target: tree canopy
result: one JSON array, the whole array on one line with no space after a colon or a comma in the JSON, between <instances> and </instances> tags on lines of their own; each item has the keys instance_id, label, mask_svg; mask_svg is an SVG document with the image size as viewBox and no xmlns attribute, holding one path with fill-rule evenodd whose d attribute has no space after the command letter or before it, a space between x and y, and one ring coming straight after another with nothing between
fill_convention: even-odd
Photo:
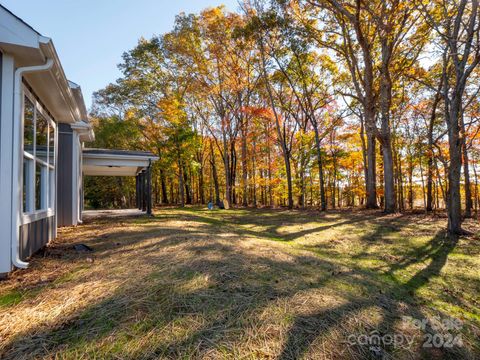
<instances>
[{"instance_id":1,"label":"tree canopy","mask_svg":"<svg viewBox=\"0 0 480 360\"><path fill-rule=\"evenodd\" d=\"M155 204L204 204L208 202L225 206L257 206L316 207L322 210L356 207L381 208L388 213L418 208L427 211L448 210L450 233L460 234L463 216L471 217L480 205L478 178L480 154L479 90L480 28L478 0L372 0L247 0L240 3L239 12L228 12L224 7L208 8L198 14L179 14L171 31L148 39L140 39L136 47L126 52L119 67L123 75L114 83L96 93L92 116L97 135L96 147L138 148L154 152L161 159L154 165L153 180ZM133 182L113 180L103 183L88 178L98 190L115 187L120 201L106 197L97 206L132 203Z\"/></svg>"}]
</instances>

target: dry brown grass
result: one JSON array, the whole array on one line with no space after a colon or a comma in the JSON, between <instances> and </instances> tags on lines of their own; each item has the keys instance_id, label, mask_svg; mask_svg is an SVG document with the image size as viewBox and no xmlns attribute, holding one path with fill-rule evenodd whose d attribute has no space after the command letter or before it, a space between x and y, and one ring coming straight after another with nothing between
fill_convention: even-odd
<instances>
[{"instance_id":1,"label":"dry brown grass","mask_svg":"<svg viewBox=\"0 0 480 360\"><path fill-rule=\"evenodd\" d=\"M479 357L480 289L478 270L480 255L478 222L467 224L477 235L453 243L440 231L445 220L421 216L383 216L370 212L339 212L322 215L312 212L261 210L238 210L210 212L199 209L165 209L158 211L155 218L97 220L79 227L63 229L57 241L31 260L31 269L16 272L6 281L0 283L0 358L96 358L129 359L133 358L274 359L333 359L472 358ZM453 316L464 320L462 331L463 346L437 349L422 349L423 333L401 318L407 315L416 318ZM372 349L368 346L347 344L349 335L370 334L373 330L385 334L395 333L417 337L410 348L388 346ZM72 246L83 242L95 250L92 254L75 252Z\"/></svg>"}]
</instances>

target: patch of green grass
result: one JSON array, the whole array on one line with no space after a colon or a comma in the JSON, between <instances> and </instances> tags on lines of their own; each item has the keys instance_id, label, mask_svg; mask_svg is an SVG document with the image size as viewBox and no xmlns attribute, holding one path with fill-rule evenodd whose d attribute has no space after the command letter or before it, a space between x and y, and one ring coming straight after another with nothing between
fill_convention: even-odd
<instances>
[{"instance_id":1,"label":"patch of green grass","mask_svg":"<svg viewBox=\"0 0 480 360\"><path fill-rule=\"evenodd\" d=\"M24 297L23 293L17 290L13 290L4 294L0 295L0 308L4 308L15 305L22 301L23 297Z\"/></svg>"},{"instance_id":2,"label":"patch of green grass","mask_svg":"<svg viewBox=\"0 0 480 360\"><path fill-rule=\"evenodd\" d=\"M64 274L53 281L52 285L57 286L59 285L68 283L73 281L77 279L83 274L84 270L88 269L89 268L85 265L81 265Z\"/></svg>"},{"instance_id":3,"label":"patch of green grass","mask_svg":"<svg viewBox=\"0 0 480 360\"><path fill-rule=\"evenodd\" d=\"M0 296L0 308L8 308L21 303L21 302L32 299L48 287L47 283L30 289L25 290L21 289L15 289L11 290Z\"/></svg>"}]
</instances>

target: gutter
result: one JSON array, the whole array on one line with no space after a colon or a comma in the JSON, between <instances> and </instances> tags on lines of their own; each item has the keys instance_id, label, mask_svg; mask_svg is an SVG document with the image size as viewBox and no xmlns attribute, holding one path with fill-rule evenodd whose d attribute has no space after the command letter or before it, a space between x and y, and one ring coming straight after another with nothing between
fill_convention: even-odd
<instances>
[{"instance_id":1,"label":"gutter","mask_svg":"<svg viewBox=\"0 0 480 360\"><path fill-rule=\"evenodd\" d=\"M70 125L72 129L77 131L82 142L87 141L94 141L95 139L94 133L91 125L85 121L80 121Z\"/></svg>"},{"instance_id":2,"label":"gutter","mask_svg":"<svg viewBox=\"0 0 480 360\"><path fill-rule=\"evenodd\" d=\"M84 158L95 159L118 160L118 159L125 160L133 160L146 161L150 160L157 161L159 160L159 157L153 154L140 155L116 154L93 153L83 152L83 156Z\"/></svg>"},{"instance_id":3,"label":"gutter","mask_svg":"<svg viewBox=\"0 0 480 360\"><path fill-rule=\"evenodd\" d=\"M88 112L86 108L85 103L81 89L81 87L77 84L70 80L66 80L69 85L71 90L72 90L80 115L80 119L85 122L88 123Z\"/></svg>"},{"instance_id":4,"label":"gutter","mask_svg":"<svg viewBox=\"0 0 480 360\"><path fill-rule=\"evenodd\" d=\"M68 81L66 77L56 50L51 39L47 37L41 36L39 38L40 52L48 59L53 59L53 68L52 75L56 83L63 101L67 104L69 113L70 113L72 121L70 124L75 122L81 119L81 110L75 99L75 97Z\"/></svg>"},{"instance_id":5,"label":"gutter","mask_svg":"<svg viewBox=\"0 0 480 360\"><path fill-rule=\"evenodd\" d=\"M46 63L42 65L16 68L14 76L14 97L13 120L14 124L13 145L13 162L17 168L13 170L13 173L17 172L19 184L22 177L23 170L18 160L23 158L23 152L21 155L19 151L23 151L23 138L20 129L23 129L22 104L22 79L23 75L29 73L47 71L51 69L54 63L54 59L47 58ZM17 215L12 218L12 227L11 250L11 254L12 262L15 267L24 269L28 267L28 263L21 260L19 256L20 244L19 239L20 207L21 194L19 194L22 188L18 183L18 192L12 194L12 212ZM14 160L16 155L17 161Z\"/></svg>"}]
</instances>

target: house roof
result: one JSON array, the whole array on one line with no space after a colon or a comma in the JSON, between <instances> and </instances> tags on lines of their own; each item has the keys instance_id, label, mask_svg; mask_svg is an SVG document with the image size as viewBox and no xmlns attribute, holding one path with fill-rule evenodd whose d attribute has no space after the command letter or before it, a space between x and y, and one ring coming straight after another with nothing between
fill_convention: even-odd
<instances>
[{"instance_id":1,"label":"house roof","mask_svg":"<svg viewBox=\"0 0 480 360\"><path fill-rule=\"evenodd\" d=\"M87 148L83 150L83 174L91 176L135 176L150 165L159 158L150 152L149 152L109 149L95 149Z\"/></svg>"},{"instance_id":2,"label":"house roof","mask_svg":"<svg viewBox=\"0 0 480 360\"><path fill-rule=\"evenodd\" d=\"M41 34L30 25L21 18L2 5L0 3L0 7L10 14L10 15L14 17L19 21L36 33L41 36Z\"/></svg>"},{"instance_id":3,"label":"house roof","mask_svg":"<svg viewBox=\"0 0 480 360\"><path fill-rule=\"evenodd\" d=\"M97 155L103 155L107 156L109 155L128 156L143 157L155 159L159 158L151 152L137 151L126 150L110 149L89 148L85 148L83 151L84 154Z\"/></svg>"},{"instance_id":4,"label":"house roof","mask_svg":"<svg viewBox=\"0 0 480 360\"><path fill-rule=\"evenodd\" d=\"M41 99L56 121L64 123L88 122L88 115L80 87L76 84L67 80L62 66L52 40L42 35L27 23L0 4L0 51L13 56L16 68L20 67L42 65L49 59L53 60L53 66L49 71L24 74L24 79Z\"/></svg>"}]
</instances>

